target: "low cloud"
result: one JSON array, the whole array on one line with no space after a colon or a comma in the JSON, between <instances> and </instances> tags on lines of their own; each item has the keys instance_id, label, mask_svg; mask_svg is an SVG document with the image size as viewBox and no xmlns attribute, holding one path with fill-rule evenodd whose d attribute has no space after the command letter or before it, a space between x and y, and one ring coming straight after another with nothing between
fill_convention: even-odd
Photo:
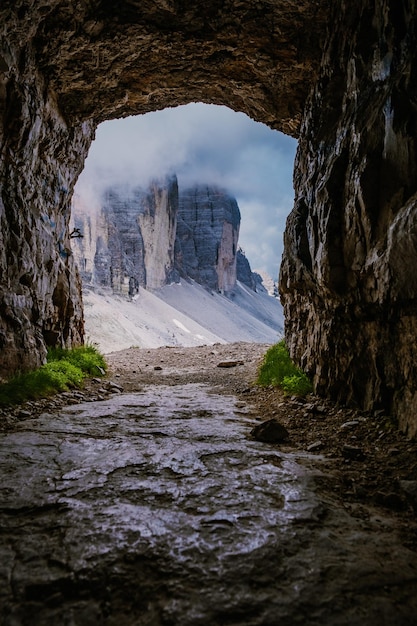
<instances>
[{"instance_id":1,"label":"low cloud","mask_svg":"<svg viewBox=\"0 0 417 626\"><path fill-rule=\"evenodd\" d=\"M242 215L240 242L253 268L263 269L276 278L282 252L282 236L286 217L291 210L293 201L292 174L296 145L294 140L255 122L242 113L236 113L225 107L198 103L104 123L99 126L76 191L83 195L88 192L91 198L105 187L115 184L146 187L150 179L173 173L177 174L180 189L198 183L215 184L224 187L237 199Z\"/></svg>"}]
</instances>

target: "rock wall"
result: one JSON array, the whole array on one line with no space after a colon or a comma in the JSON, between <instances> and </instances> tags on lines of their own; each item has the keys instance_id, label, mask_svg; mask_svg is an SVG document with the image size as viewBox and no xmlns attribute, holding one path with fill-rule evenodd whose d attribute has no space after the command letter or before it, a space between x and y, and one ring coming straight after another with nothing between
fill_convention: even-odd
<instances>
[{"instance_id":1,"label":"rock wall","mask_svg":"<svg viewBox=\"0 0 417 626\"><path fill-rule=\"evenodd\" d=\"M417 189L417 22L416 3L381 0L374 2L362 0L353 3L341 1L334 12L330 37L325 48L319 80L308 102L301 132L295 171L296 202L287 224L284 258L281 270L281 293L286 319L286 335L292 355L313 375L316 391L367 409L382 409L397 416L401 427L414 437L417 432Z\"/></svg>"},{"instance_id":2,"label":"rock wall","mask_svg":"<svg viewBox=\"0 0 417 626\"><path fill-rule=\"evenodd\" d=\"M146 286L150 289L156 289L171 281L174 269L174 252L177 228L178 202L178 186L176 177L172 177L164 186L152 183L148 192L142 200L142 210L139 216L139 223L144 243L144 259L146 275Z\"/></svg>"},{"instance_id":3,"label":"rock wall","mask_svg":"<svg viewBox=\"0 0 417 626\"><path fill-rule=\"evenodd\" d=\"M236 200L219 188L203 185L199 185L181 191L179 201L175 263L180 275L191 278L197 282L219 292L230 292L236 284L236 259L240 222L240 212Z\"/></svg>"},{"instance_id":4,"label":"rock wall","mask_svg":"<svg viewBox=\"0 0 417 626\"><path fill-rule=\"evenodd\" d=\"M140 284L145 285L146 281L144 263L144 247L138 222L138 214L141 194L122 188L113 188L106 191L103 198L95 198L87 203L83 194L76 194L73 200L71 224L74 228L75 234L71 242L75 260L84 284L110 288L116 293L133 294L137 292Z\"/></svg>"},{"instance_id":5,"label":"rock wall","mask_svg":"<svg viewBox=\"0 0 417 626\"><path fill-rule=\"evenodd\" d=\"M83 193L77 194L73 200L72 215L70 228L72 249L84 285L110 288L116 293L134 295L141 286L151 290L183 278L191 278L200 284L216 291L228 293L235 287L239 268L239 279L255 290L255 281L247 258L237 250L240 221L240 213L236 200L223 190L212 186L198 186L178 192L177 178L173 176L161 181L153 181L147 189L132 189L112 187L106 190L102 200L87 200Z\"/></svg>"},{"instance_id":6,"label":"rock wall","mask_svg":"<svg viewBox=\"0 0 417 626\"><path fill-rule=\"evenodd\" d=\"M81 298L81 287L70 252L68 224L73 183L81 171L84 157L93 136L94 124L89 120L71 127L60 113L53 93L49 92L44 77L39 71L35 52L26 41L36 29L36 23L26 29L18 24L7 45L4 36L5 19L2 23L2 53L0 57L0 378L14 372L38 366L44 361L47 347L58 344L66 347L83 341L83 318ZM4 20L4 9L0 15Z\"/></svg>"},{"instance_id":7,"label":"rock wall","mask_svg":"<svg viewBox=\"0 0 417 626\"><path fill-rule=\"evenodd\" d=\"M257 284L257 276L253 273L249 262L245 254L241 248L238 248L236 258L236 277L240 282L244 284L252 290L256 292ZM259 284L262 284L262 280L259 276Z\"/></svg>"},{"instance_id":8,"label":"rock wall","mask_svg":"<svg viewBox=\"0 0 417 626\"><path fill-rule=\"evenodd\" d=\"M138 293L140 286L155 290L170 281L173 270L178 202L178 189L176 176L157 181L152 181L146 190L139 188L113 187L106 190L102 199L96 197L88 207L82 192L74 198L72 210L71 229L74 234L71 243L77 265L84 284L93 286L110 288L113 292L132 296Z\"/></svg>"}]
</instances>

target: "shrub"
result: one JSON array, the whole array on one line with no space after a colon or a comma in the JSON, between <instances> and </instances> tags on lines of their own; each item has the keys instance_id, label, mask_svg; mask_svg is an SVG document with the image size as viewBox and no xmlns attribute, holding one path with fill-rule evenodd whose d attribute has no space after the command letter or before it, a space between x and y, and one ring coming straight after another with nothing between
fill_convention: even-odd
<instances>
[{"instance_id":1,"label":"shrub","mask_svg":"<svg viewBox=\"0 0 417 626\"><path fill-rule=\"evenodd\" d=\"M48 351L48 362L51 362L65 360L79 368L83 372L91 376L97 375L101 375L107 370L107 365L103 356L93 344L87 344L87 345L74 348L70 350L59 348L53 348Z\"/></svg>"},{"instance_id":2,"label":"shrub","mask_svg":"<svg viewBox=\"0 0 417 626\"><path fill-rule=\"evenodd\" d=\"M272 385L281 387L287 394L304 396L312 391L312 385L306 374L293 363L290 357L284 339L267 350L258 372L257 384L264 386Z\"/></svg>"},{"instance_id":3,"label":"shrub","mask_svg":"<svg viewBox=\"0 0 417 626\"><path fill-rule=\"evenodd\" d=\"M15 376L5 384L0 385L0 406L22 403L27 400L33 400L51 395L61 391L66 391L70 388L81 387L85 377L91 375L99 376L104 375L107 366L103 357L95 346L87 345L68 350L59 348L51 349L48 353L48 359L46 364L36 370Z\"/></svg>"}]
</instances>

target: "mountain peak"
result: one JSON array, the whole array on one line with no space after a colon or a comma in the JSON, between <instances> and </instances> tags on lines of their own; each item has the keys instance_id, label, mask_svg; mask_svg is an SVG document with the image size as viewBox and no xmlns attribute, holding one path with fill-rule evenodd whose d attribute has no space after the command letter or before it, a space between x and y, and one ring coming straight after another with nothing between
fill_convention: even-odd
<instances>
[{"instance_id":1,"label":"mountain peak","mask_svg":"<svg viewBox=\"0 0 417 626\"><path fill-rule=\"evenodd\" d=\"M166 177L153 179L146 189L130 186L113 186L106 189L92 212L88 212L83 198L75 195L73 203L73 230L81 235L73 239L73 251L84 283L94 288L109 288L115 293L134 296L141 287L153 290L180 279L191 279L211 290L226 294L232 292L238 279L251 289L256 290L257 283L253 275L248 261L238 245L241 215L236 199L221 187L200 183L179 191L176 175Z\"/></svg>"}]
</instances>

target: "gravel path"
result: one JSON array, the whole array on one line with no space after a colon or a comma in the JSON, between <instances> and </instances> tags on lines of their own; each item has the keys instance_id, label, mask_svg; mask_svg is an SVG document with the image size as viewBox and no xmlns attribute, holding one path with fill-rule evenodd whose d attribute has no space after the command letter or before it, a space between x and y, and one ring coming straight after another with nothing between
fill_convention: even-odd
<instances>
[{"instance_id":1,"label":"gravel path","mask_svg":"<svg viewBox=\"0 0 417 626\"><path fill-rule=\"evenodd\" d=\"M152 349L132 348L107 355L109 372L106 378L88 381L84 389L59 394L53 398L27 403L16 408L0 410L0 431L11 431L21 422L45 412L59 411L62 407L87 401L103 400L117 393L139 391L147 385L174 385L200 382L211 386L217 393L234 394L249 407L255 421L276 419L286 427L291 439L279 447L283 450L298 450L326 456L326 474L320 481L323 486L339 496L348 508L371 504L390 512L397 520L406 535L407 544L417 549L417 531L415 520L417 509L417 442L410 441L397 430L390 417L382 414L363 413L337 405L314 396L303 399L286 397L276 388L259 388L254 383L260 362L269 345L243 342L231 344L218 344L193 348L167 347ZM223 364L231 367L218 367Z\"/></svg>"},{"instance_id":2,"label":"gravel path","mask_svg":"<svg viewBox=\"0 0 417 626\"><path fill-rule=\"evenodd\" d=\"M85 388L2 412L0 443L0 563L0 623L6 626L71 624L75 626L184 624L190 626L300 624L335 626L409 625L417 620L417 511L416 446L394 428L389 416L359 413L310 396L304 399L286 397L277 389L255 387L256 370L268 345L239 343L189 348L131 349L108 355L109 373L104 379L90 380ZM290 434L285 443L264 443L251 437L251 428L269 419L277 420Z\"/></svg>"},{"instance_id":3,"label":"gravel path","mask_svg":"<svg viewBox=\"0 0 417 626\"><path fill-rule=\"evenodd\" d=\"M287 397L277 388L259 388L254 383L259 365L269 345L249 343L237 343L191 348L161 348L149 350L131 349L108 355L110 376L127 391L135 391L148 384L174 385L201 382L211 386L219 393L237 395L242 403L249 407L254 420L260 422L274 418L285 426L290 433L290 440L279 446L282 451L299 451L324 456L323 475L317 480L322 489L338 497L347 511L366 518L369 514L365 508L371 505L391 516L394 525L402 534L406 545L417 551L417 443L409 440L397 430L391 418L381 413L366 413L340 406L312 395L304 399ZM219 367L222 363L232 367Z\"/></svg>"}]
</instances>

